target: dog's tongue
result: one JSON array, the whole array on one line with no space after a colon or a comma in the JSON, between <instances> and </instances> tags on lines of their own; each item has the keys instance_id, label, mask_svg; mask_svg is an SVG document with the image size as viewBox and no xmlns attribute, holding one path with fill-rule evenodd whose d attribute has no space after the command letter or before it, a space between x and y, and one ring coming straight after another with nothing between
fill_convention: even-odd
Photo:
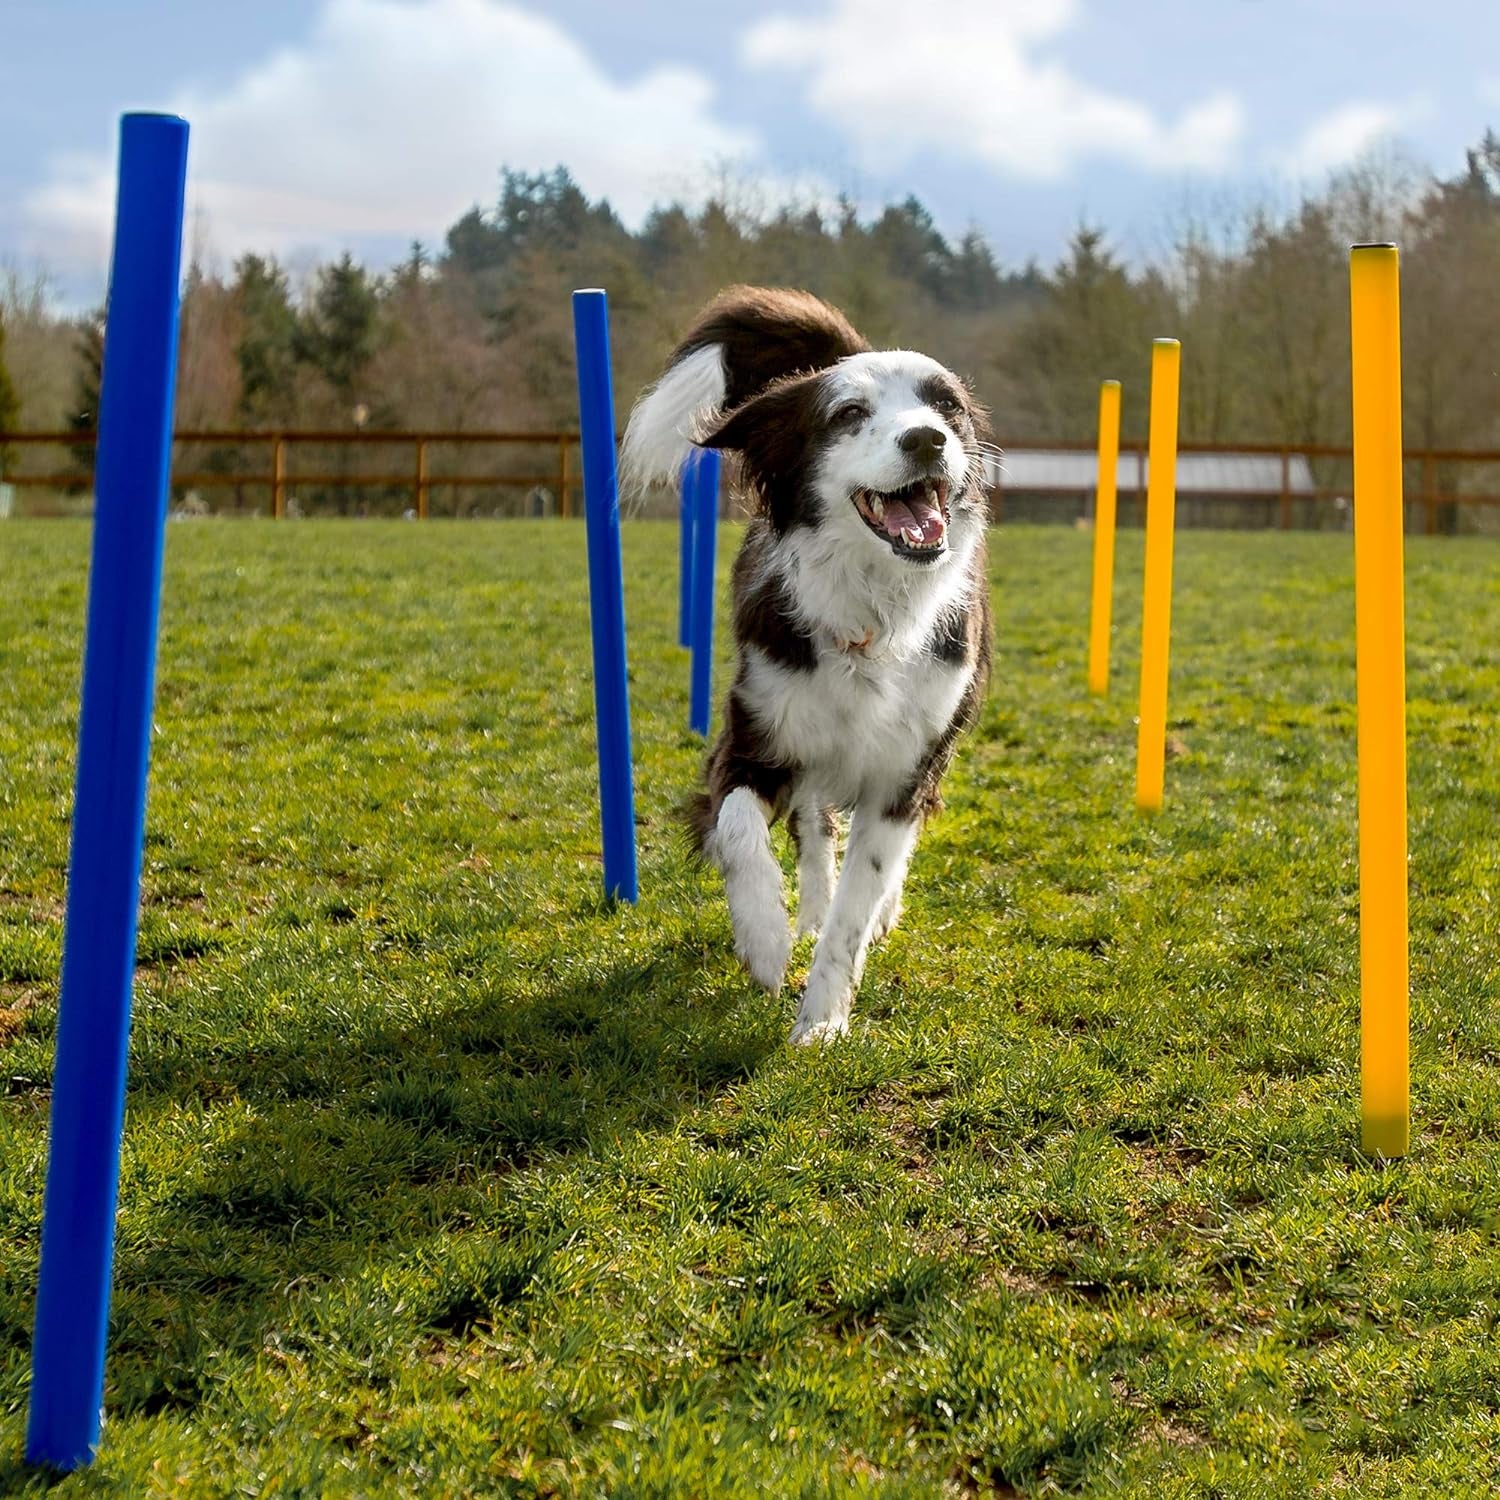
<instances>
[{"instance_id":1,"label":"dog's tongue","mask_svg":"<svg viewBox=\"0 0 1500 1500\"><path fill-rule=\"evenodd\" d=\"M931 544L940 539L945 531L945 522L939 507L919 496L905 499L885 499L883 523L889 536L896 538L903 536L908 530L918 530L924 543Z\"/></svg>"}]
</instances>

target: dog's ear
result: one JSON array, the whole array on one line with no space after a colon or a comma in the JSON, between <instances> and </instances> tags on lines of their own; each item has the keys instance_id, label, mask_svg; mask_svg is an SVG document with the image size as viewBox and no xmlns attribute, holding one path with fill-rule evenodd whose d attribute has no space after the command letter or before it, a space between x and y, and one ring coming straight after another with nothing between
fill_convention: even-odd
<instances>
[{"instance_id":1,"label":"dog's ear","mask_svg":"<svg viewBox=\"0 0 1500 1500\"><path fill-rule=\"evenodd\" d=\"M807 466L812 455L820 394L819 376L815 373L784 377L711 424L696 440L700 446L739 453L754 508L765 510L779 531L791 526L801 506Z\"/></svg>"},{"instance_id":2,"label":"dog's ear","mask_svg":"<svg viewBox=\"0 0 1500 1500\"><path fill-rule=\"evenodd\" d=\"M816 408L818 377L814 373L787 377L774 382L759 393L713 421L697 439L700 446L738 452L748 459L752 453L773 461L778 455L776 449L800 438L807 433L809 419Z\"/></svg>"}]
</instances>

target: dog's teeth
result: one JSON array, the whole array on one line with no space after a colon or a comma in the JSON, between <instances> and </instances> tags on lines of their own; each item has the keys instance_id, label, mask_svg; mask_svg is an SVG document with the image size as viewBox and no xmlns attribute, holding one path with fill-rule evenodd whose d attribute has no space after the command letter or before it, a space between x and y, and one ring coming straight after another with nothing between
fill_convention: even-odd
<instances>
[{"instance_id":1,"label":"dog's teeth","mask_svg":"<svg viewBox=\"0 0 1500 1500\"><path fill-rule=\"evenodd\" d=\"M878 522L883 521L885 508L883 500L877 495L872 495L870 502L870 508L875 518Z\"/></svg>"},{"instance_id":2,"label":"dog's teeth","mask_svg":"<svg viewBox=\"0 0 1500 1500\"><path fill-rule=\"evenodd\" d=\"M912 526L904 528L904 534L909 543L916 546L923 545L923 534L921 528L916 526Z\"/></svg>"}]
</instances>

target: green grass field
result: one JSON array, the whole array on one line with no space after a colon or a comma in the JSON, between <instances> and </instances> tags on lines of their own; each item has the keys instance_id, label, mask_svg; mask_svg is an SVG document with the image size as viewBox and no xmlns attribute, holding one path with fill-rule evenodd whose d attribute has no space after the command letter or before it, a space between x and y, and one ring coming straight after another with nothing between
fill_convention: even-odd
<instances>
[{"instance_id":1,"label":"green grass field","mask_svg":"<svg viewBox=\"0 0 1500 1500\"><path fill-rule=\"evenodd\" d=\"M668 816L701 755L686 731L686 657L675 648L675 530L646 522L625 528L643 901L615 912L601 904L582 530L572 523L185 525L171 528L103 1450L94 1468L53 1484L20 1463L43 1179L87 546L83 525L6 522L0 534L0 1493L38 1495L447 1496L1480 1494L1500 1478L1500 547L1414 539L1409 556L1414 1152L1383 1166L1357 1150L1357 920L1351 543L1348 536L1190 533L1179 537L1168 811L1152 822L1132 810L1140 533L1122 536L1114 697L1100 704L1082 692L1089 538L1063 529L995 532L996 683L914 863L905 924L871 959L849 1040L825 1051L784 1046L796 999L759 994L735 967L719 881L684 859Z\"/></svg>"}]
</instances>

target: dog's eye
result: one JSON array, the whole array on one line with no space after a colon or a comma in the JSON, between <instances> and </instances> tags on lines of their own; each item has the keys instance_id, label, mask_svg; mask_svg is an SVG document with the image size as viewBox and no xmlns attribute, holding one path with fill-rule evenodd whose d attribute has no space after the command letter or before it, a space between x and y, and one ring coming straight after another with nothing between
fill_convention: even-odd
<instances>
[{"instance_id":1,"label":"dog's eye","mask_svg":"<svg viewBox=\"0 0 1500 1500\"><path fill-rule=\"evenodd\" d=\"M870 416L869 408L860 401L851 401L842 404L832 413L830 424L837 428L850 429L857 426Z\"/></svg>"},{"instance_id":2,"label":"dog's eye","mask_svg":"<svg viewBox=\"0 0 1500 1500\"><path fill-rule=\"evenodd\" d=\"M957 396L951 393L942 393L935 396L929 403L933 409L946 417L953 417L961 415L963 410L963 405Z\"/></svg>"}]
</instances>

